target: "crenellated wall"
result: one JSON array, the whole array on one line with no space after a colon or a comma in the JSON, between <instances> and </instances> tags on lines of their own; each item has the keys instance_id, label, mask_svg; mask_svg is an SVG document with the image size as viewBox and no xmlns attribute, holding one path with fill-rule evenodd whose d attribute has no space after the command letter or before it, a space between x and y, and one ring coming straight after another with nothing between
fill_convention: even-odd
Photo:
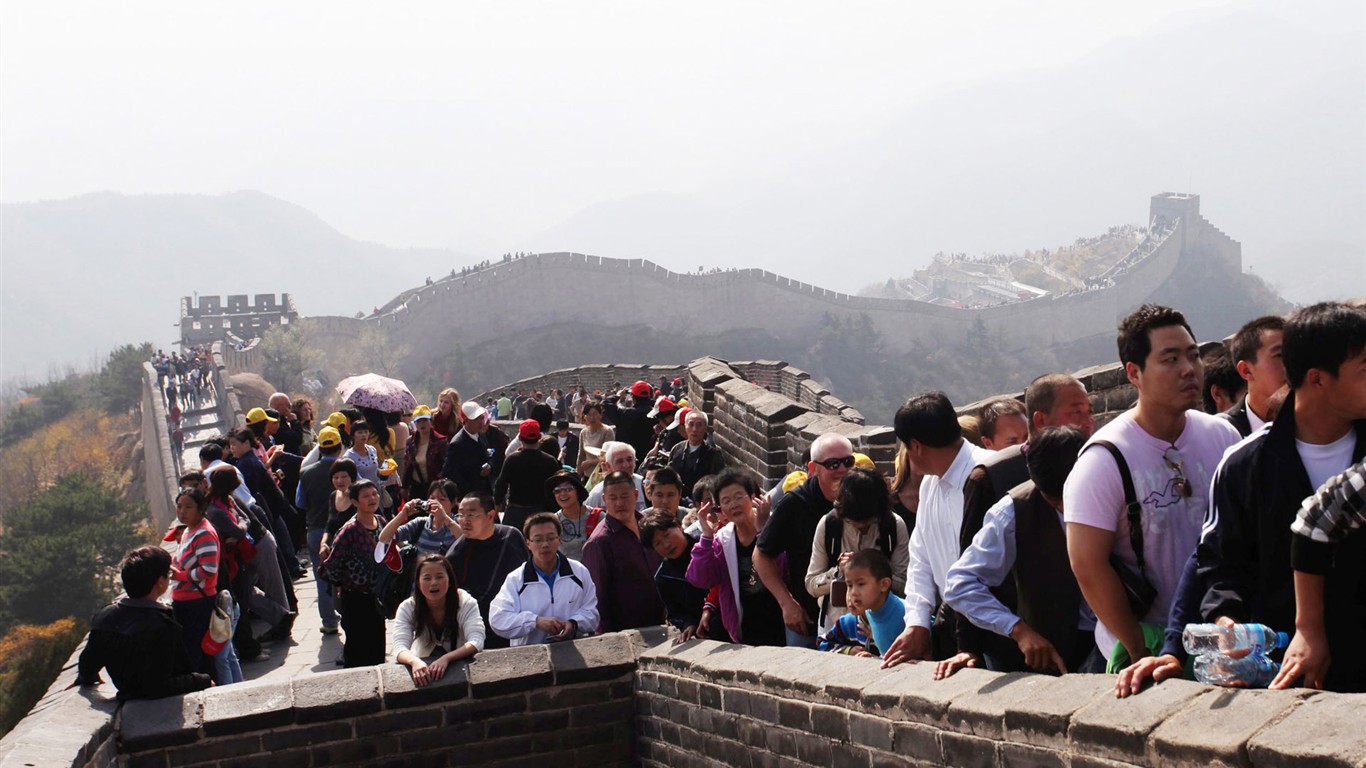
<instances>
[{"instance_id":1,"label":"crenellated wall","mask_svg":"<svg viewBox=\"0 0 1366 768\"><path fill-rule=\"evenodd\" d=\"M583 385L591 391L598 389L609 392L638 380L657 383L659 378L685 378L689 404L702 409L709 417L714 440L731 464L751 469L768 482L777 482L792 469L805 466L800 457L818 435L831 431L843 433L854 443L855 449L869 455L886 472L892 472L896 449L894 433L887 427L865 426L862 414L836 397L805 372L780 361L728 361L706 356L683 366L622 364L590 365L562 369L515 382L474 396L479 402L510 389L542 390Z\"/></svg>"},{"instance_id":2,"label":"crenellated wall","mask_svg":"<svg viewBox=\"0 0 1366 768\"><path fill-rule=\"evenodd\" d=\"M458 328L462 345L566 323L606 324L600 306L593 302L525 302L526 295L547 296L562 294L565 285L608 285L614 317L653 318L662 306L687 307L690 331L705 335L741 330L766 332L783 339L810 338L827 316L854 319L866 315L883 337L889 353L904 353L918 342L934 346L943 338L962 338L979 319L1010 348L1041 344L1047 346L1076 343L1107 335L1117 320L1166 283L1185 255L1241 266L1240 246L1199 216L1199 197L1166 193L1153 197L1150 206L1151 233L1112 271L1113 283L1106 287L968 311L911 300L852 296L797 281L763 270L733 270L697 275L675 273L644 259L613 259L574 253L534 254L461 275L455 275L404 292L402 300L386 304L386 312L363 319L317 317L321 344L346 343L348 331L366 324L409 339L448 339L450 328Z\"/></svg>"},{"instance_id":3,"label":"crenellated wall","mask_svg":"<svg viewBox=\"0 0 1366 768\"><path fill-rule=\"evenodd\" d=\"M686 376L688 366L674 365L655 365L624 363L604 364L591 364L569 368L557 369L541 375L529 377L470 396L461 394L468 400L474 400L481 403L490 397L497 399L505 392L525 389L528 393L538 390L548 394L551 389L558 388L566 392L575 387L584 386L590 394L599 389L606 395L641 379L656 387L661 377L671 380Z\"/></svg>"}]
</instances>

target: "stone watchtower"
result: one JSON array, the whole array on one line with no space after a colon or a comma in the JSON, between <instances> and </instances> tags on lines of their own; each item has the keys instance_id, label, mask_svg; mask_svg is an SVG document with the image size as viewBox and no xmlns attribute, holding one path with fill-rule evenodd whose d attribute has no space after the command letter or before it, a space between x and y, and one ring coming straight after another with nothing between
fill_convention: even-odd
<instances>
[{"instance_id":1,"label":"stone watchtower","mask_svg":"<svg viewBox=\"0 0 1366 768\"><path fill-rule=\"evenodd\" d=\"M220 296L200 296L196 305L194 297L181 297L180 323L182 347L222 340L229 333L244 339L260 336L266 328L276 325L287 325L298 320L298 315L291 294L284 293L277 296L273 294L256 294L249 303L247 295L228 295L225 303Z\"/></svg>"},{"instance_id":2,"label":"stone watchtower","mask_svg":"<svg viewBox=\"0 0 1366 768\"><path fill-rule=\"evenodd\" d=\"M1184 256L1222 262L1224 268L1236 275L1242 273L1241 245L1204 218L1200 211L1200 196L1195 194L1165 192L1152 196L1150 207L1150 226L1155 230L1164 228L1176 220L1180 220L1179 240Z\"/></svg>"},{"instance_id":3,"label":"stone watchtower","mask_svg":"<svg viewBox=\"0 0 1366 768\"><path fill-rule=\"evenodd\" d=\"M1150 210L1150 224L1156 229L1161 229L1174 220L1180 219L1185 221L1189 224L1200 218L1200 198L1197 194L1168 193L1155 194L1151 199Z\"/></svg>"}]
</instances>

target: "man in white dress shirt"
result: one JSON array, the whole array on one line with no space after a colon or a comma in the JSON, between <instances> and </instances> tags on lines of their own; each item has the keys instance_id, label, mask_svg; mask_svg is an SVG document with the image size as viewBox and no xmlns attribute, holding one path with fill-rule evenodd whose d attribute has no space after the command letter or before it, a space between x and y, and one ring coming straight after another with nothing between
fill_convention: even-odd
<instances>
[{"instance_id":1,"label":"man in white dress shirt","mask_svg":"<svg viewBox=\"0 0 1366 768\"><path fill-rule=\"evenodd\" d=\"M906 593L906 629L884 654L883 668L911 660L932 658L931 621L946 586L948 571L960 555L959 537L964 507L963 486L970 472L992 453L964 440L953 406L943 392L930 392L912 398L897 411L894 421L894 432L907 449L912 468L925 474L920 490L920 505L910 543L910 563ZM952 655L949 648L953 643L953 620L933 628L938 633L942 656Z\"/></svg>"}]
</instances>

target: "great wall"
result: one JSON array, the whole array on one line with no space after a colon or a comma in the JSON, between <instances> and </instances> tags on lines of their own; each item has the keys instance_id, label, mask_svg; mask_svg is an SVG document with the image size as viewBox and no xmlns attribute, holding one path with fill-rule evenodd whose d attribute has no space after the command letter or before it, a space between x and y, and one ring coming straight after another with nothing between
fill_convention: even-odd
<instances>
[{"instance_id":1,"label":"great wall","mask_svg":"<svg viewBox=\"0 0 1366 768\"><path fill-rule=\"evenodd\" d=\"M450 671L442 682L419 690L401 666L319 672L288 680L262 680L161 700L118 704L107 685L95 690L72 688L79 647L38 705L0 744L0 766L221 766L443 765L516 766L557 762L567 766L1057 766L1084 768L1139 766L1366 766L1366 734L1356 728L1359 697L1310 691L1240 691L1172 680L1127 700L1114 699L1112 678L1096 675L1050 676L967 670L945 681L934 681L930 664L880 670L876 662L797 649L753 648L696 640L676 646L663 628L605 635L569 643L485 652ZM750 468L772 482L793 466L815 435L836 429L888 470L896 447L890 428L873 424L802 371L778 361L731 361L706 356L683 365L603 364L556 370L493 389L582 385L595 389L640 379L685 377L692 402L708 413L729 462ZM170 519L171 454L150 366L144 383L143 436L149 505L158 524ZM241 423L244 405L232 383L234 375L260 372L261 357L254 343L215 343L213 380L220 395L205 421L218 430ZM1131 406L1137 395L1116 363L1078 372L1101 422ZM370 323L418 322L419 313L394 312ZM1094 325L1109 334L1115 318L1108 314Z\"/></svg>"},{"instance_id":2,"label":"great wall","mask_svg":"<svg viewBox=\"0 0 1366 768\"><path fill-rule=\"evenodd\" d=\"M403 293L366 318L331 316L305 318L314 344L327 351L352 341L365 327L379 328L391 341L421 340L424 354L445 351L443 345L457 339L466 346L565 324L604 326L624 322L669 326L686 321L690 333L707 336L742 329L784 338L810 338L826 317L869 318L892 353L907 352L916 343L963 337L979 320L1009 347L1082 345L1086 349L1106 349L1115 320L1171 283L1180 266L1202 265L1229 276L1242 274L1241 245L1201 216L1199 195L1163 193L1150 198L1148 234L1112 270L1113 281L1105 286L966 311L916 300L863 297L837 292L757 269L735 269L703 274L678 274L644 259L615 259L575 253L532 254L441 279ZM1233 329L1211 328L1209 332L1222 336Z\"/></svg>"}]
</instances>

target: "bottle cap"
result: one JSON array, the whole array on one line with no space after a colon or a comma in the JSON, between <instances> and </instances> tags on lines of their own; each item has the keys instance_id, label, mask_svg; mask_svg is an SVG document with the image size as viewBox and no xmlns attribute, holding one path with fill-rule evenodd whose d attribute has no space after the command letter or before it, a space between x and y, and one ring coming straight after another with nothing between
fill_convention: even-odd
<instances>
[{"instance_id":1,"label":"bottle cap","mask_svg":"<svg viewBox=\"0 0 1366 768\"><path fill-rule=\"evenodd\" d=\"M1288 646L1290 639L1289 635L1285 632L1276 632L1276 649L1283 649Z\"/></svg>"}]
</instances>

